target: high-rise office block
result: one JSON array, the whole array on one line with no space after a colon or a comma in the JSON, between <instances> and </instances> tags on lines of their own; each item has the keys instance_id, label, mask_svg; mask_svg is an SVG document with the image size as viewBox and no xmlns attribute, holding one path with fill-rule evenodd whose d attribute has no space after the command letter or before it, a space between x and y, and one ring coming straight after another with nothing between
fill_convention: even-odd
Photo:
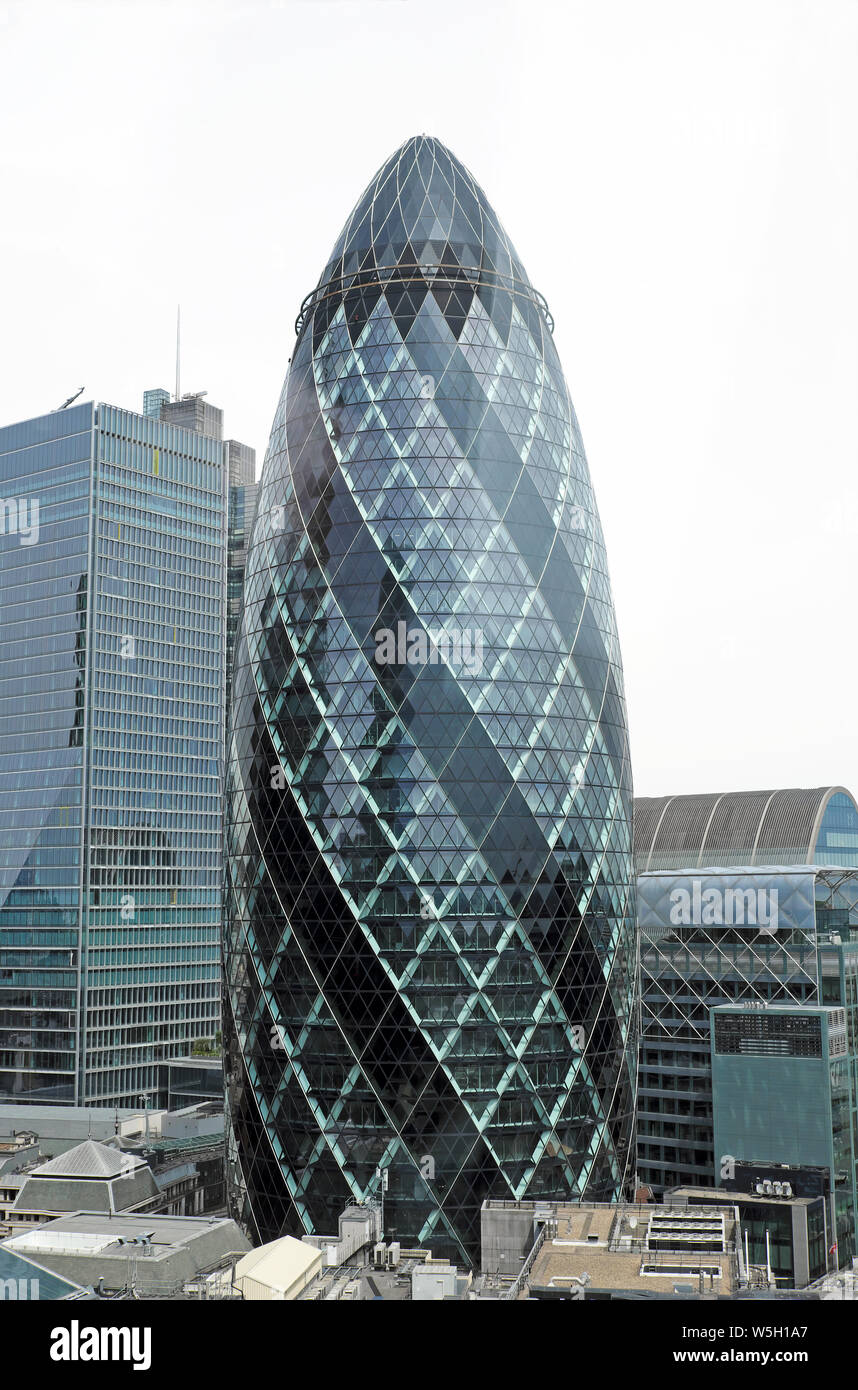
<instances>
[{"instance_id":1,"label":"high-rise office block","mask_svg":"<svg viewBox=\"0 0 858 1390\"><path fill-rule=\"evenodd\" d=\"M753 1002L763 1010L773 1005L794 1007L828 1005L850 1009L858 995L858 871L797 864L780 868L654 872L639 876L637 886L641 974L641 1035L638 1124L638 1177L657 1192L677 1185L712 1186L719 1177L713 1127L712 1075L710 1053L710 1011L717 1005Z\"/></svg>"},{"instance_id":2,"label":"high-rise office block","mask_svg":"<svg viewBox=\"0 0 858 1390\"><path fill-rule=\"evenodd\" d=\"M230 710L234 645L242 607L247 547L256 504L257 488L255 480L256 449L230 438L225 443L225 464L228 476L228 529L226 627L226 671L224 721L225 733ZM223 429L223 411L205 400L205 393L192 393L174 401L165 390L144 391L144 414L153 414L164 422L181 425L221 441Z\"/></svg>"},{"instance_id":3,"label":"high-rise office block","mask_svg":"<svg viewBox=\"0 0 858 1390\"><path fill-rule=\"evenodd\" d=\"M163 388L156 388L144 391L143 400L143 414L147 417L161 419L162 406L168 404L172 399L169 392Z\"/></svg>"},{"instance_id":4,"label":"high-rise office block","mask_svg":"<svg viewBox=\"0 0 858 1390\"><path fill-rule=\"evenodd\" d=\"M178 399L169 399L160 405L160 419L164 422L221 440L223 433L223 411L206 400L204 391L184 395Z\"/></svg>"},{"instance_id":5,"label":"high-rise office block","mask_svg":"<svg viewBox=\"0 0 858 1390\"><path fill-rule=\"evenodd\" d=\"M855 1037L856 1005L852 1000L848 1007L813 1005L770 1005L763 1010L733 1005L716 1006L711 1012L711 1058L716 1176L732 1181L738 1164L780 1164L796 1170L826 1170L828 1250L835 1245L832 1268L847 1265L855 1253L856 1181L854 1062L849 1039ZM751 1259L759 1259L763 1249L751 1253Z\"/></svg>"},{"instance_id":6,"label":"high-rise office block","mask_svg":"<svg viewBox=\"0 0 858 1390\"><path fill-rule=\"evenodd\" d=\"M357 204L298 320L298 337L271 434L248 561L243 626L236 651L229 773L229 881L226 951L230 1084L236 1167L250 1220L260 1235L330 1229L344 1203L383 1194L386 1229L462 1258L477 1257L481 1201L543 1194L615 1199L630 1172L636 1058L630 768L620 656L603 540L580 433L554 345L550 316L480 187L443 144L424 136L408 141L386 162Z\"/></svg>"},{"instance_id":7,"label":"high-rise office block","mask_svg":"<svg viewBox=\"0 0 858 1390\"><path fill-rule=\"evenodd\" d=\"M162 1062L218 1030L221 875L221 803L219 779L224 691L227 477L223 444L212 438L106 405L84 404L0 430L0 466L6 526L0 541L0 570L5 616L0 642L0 1097L24 1101L135 1105L143 1092L157 1098Z\"/></svg>"},{"instance_id":8,"label":"high-rise office block","mask_svg":"<svg viewBox=\"0 0 858 1390\"><path fill-rule=\"evenodd\" d=\"M234 440L227 440L226 444L228 459L228 545L226 639L226 710L228 719L231 706L232 676L235 643L242 612L247 553L255 510L258 489L255 479L255 450Z\"/></svg>"}]
</instances>

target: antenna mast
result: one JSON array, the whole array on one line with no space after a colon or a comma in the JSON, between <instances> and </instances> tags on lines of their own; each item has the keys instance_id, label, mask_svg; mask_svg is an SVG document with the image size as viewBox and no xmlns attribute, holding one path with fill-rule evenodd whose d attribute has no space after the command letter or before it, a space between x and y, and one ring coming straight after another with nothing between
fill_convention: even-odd
<instances>
[{"instance_id":1,"label":"antenna mast","mask_svg":"<svg viewBox=\"0 0 858 1390\"><path fill-rule=\"evenodd\" d=\"M176 370L175 393L174 399L178 401L180 397L180 305L177 305L177 312L176 354Z\"/></svg>"}]
</instances>

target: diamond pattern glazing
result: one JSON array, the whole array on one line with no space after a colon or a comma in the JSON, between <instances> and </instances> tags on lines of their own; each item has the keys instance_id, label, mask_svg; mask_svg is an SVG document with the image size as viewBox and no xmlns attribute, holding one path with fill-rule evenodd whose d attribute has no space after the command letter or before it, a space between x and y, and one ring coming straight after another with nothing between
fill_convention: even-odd
<instances>
[{"instance_id":1,"label":"diamond pattern glazing","mask_svg":"<svg viewBox=\"0 0 858 1390\"><path fill-rule=\"evenodd\" d=\"M546 1195L609 1200L618 1194L629 1166L635 1073L631 781L621 665L604 545L578 426L551 336L549 316L482 190L439 142L420 136L389 158L358 203L298 321L298 337L272 429L248 560L242 630L237 649L229 766L229 856L225 967L235 1189L260 1237L334 1229L344 1203L373 1198L383 1168L386 1234L473 1260L482 1199Z\"/></svg>"}]
</instances>

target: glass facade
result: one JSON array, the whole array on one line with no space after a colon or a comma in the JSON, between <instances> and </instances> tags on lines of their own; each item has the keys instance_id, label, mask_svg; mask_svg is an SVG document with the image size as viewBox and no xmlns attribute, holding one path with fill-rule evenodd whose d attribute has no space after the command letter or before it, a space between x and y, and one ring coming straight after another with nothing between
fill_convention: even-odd
<instances>
[{"instance_id":1,"label":"glass facade","mask_svg":"<svg viewBox=\"0 0 858 1390\"><path fill-rule=\"evenodd\" d=\"M247 552L255 509L258 489L255 480L255 450L234 440L227 442L229 481L226 637L226 704L227 718L231 702L232 676L235 643L241 618Z\"/></svg>"},{"instance_id":2,"label":"glass facade","mask_svg":"<svg viewBox=\"0 0 858 1390\"><path fill-rule=\"evenodd\" d=\"M711 1014L712 1071L715 1155L721 1164L728 1155L741 1162L782 1164L828 1170L831 1245L833 1268L849 1264L855 1252L856 1171L853 1125L854 1104L844 1008L803 1006L795 1009L776 1007L759 1011L718 1007ZM786 1252L776 1244L777 1260Z\"/></svg>"},{"instance_id":3,"label":"glass facade","mask_svg":"<svg viewBox=\"0 0 858 1390\"><path fill-rule=\"evenodd\" d=\"M246 557L258 490L255 480L256 451L252 447L230 438L224 445L224 462L228 478L228 519L226 617L226 669L224 715L224 738L230 705L234 647L242 608ZM164 423L188 429L220 441L223 433L223 411L205 400L205 393L191 394L174 401L162 388L144 391L144 415L153 415Z\"/></svg>"},{"instance_id":4,"label":"glass facade","mask_svg":"<svg viewBox=\"0 0 858 1390\"><path fill-rule=\"evenodd\" d=\"M170 393L165 388L155 388L143 392L143 414L160 420L162 412L162 407L171 401Z\"/></svg>"},{"instance_id":5,"label":"glass facade","mask_svg":"<svg viewBox=\"0 0 858 1390\"><path fill-rule=\"evenodd\" d=\"M89 525L95 414L89 403L0 430L0 489L3 501L3 533L0 537L0 580L4 617L0 638L0 1100L72 1103L76 1097L81 984L82 880L84 771L84 701L89 593Z\"/></svg>"},{"instance_id":6,"label":"glass facade","mask_svg":"<svg viewBox=\"0 0 858 1390\"><path fill-rule=\"evenodd\" d=\"M485 1197L616 1197L630 1174L636 1061L630 769L620 655L602 536L581 437L551 335L551 319L479 186L443 145L421 136L394 153L359 201L298 321L298 339L272 429L248 559L243 624L236 651L229 758L225 1024L234 1143L233 1199L261 1237L335 1229L343 1204L383 1194L387 1233L471 1260L479 1249L479 1206Z\"/></svg>"},{"instance_id":7,"label":"glass facade","mask_svg":"<svg viewBox=\"0 0 858 1390\"><path fill-rule=\"evenodd\" d=\"M793 1205L782 1201L743 1200L739 1193L730 1193L739 1204L742 1235L750 1264L765 1269L768 1262L777 1287L783 1289L801 1287L825 1275L834 1265L834 1253L829 1244L829 1230L832 1229L831 1246L834 1242L829 1199L822 1197L806 1202L797 1212Z\"/></svg>"},{"instance_id":8,"label":"glass facade","mask_svg":"<svg viewBox=\"0 0 858 1390\"><path fill-rule=\"evenodd\" d=\"M832 795L826 805L819 829L814 856L815 862L827 865L858 866L858 810L851 795L843 790Z\"/></svg>"},{"instance_id":9,"label":"glass facade","mask_svg":"<svg viewBox=\"0 0 858 1390\"><path fill-rule=\"evenodd\" d=\"M225 664L226 475L223 444L143 416L91 403L0 431L5 491L39 499L39 540L8 533L0 539L0 578L10 603L20 603L21 624L0 633L0 808L4 841L0 938L0 1095L6 1099L135 1105L141 1093L157 1094L162 1060L217 1032L219 1009L218 950L222 864L220 770Z\"/></svg>"},{"instance_id":10,"label":"glass facade","mask_svg":"<svg viewBox=\"0 0 858 1390\"><path fill-rule=\"evenodd\" d=\"M638 1178L659 1193L676 1185L711 1186L716 1183L709 1011L717 1005L749 1001L764 1009L771 1005L836 1005L845 1009L853 1112L856 1094L855 1047L858 1036L858 870L794 867L705 873L658 872L640 875L637 886L641 971L641 1043L638 1108ZM730 922L711 919L727 916L728 892L765 894L762 921L735 921Z\"/></svg>"}]
</instances>

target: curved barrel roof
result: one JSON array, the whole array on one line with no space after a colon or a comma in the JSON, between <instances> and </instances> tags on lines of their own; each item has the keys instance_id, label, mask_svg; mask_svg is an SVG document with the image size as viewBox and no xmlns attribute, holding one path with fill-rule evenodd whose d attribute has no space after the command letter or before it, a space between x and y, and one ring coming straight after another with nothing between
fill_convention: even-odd
<instances>
[{"instance_id":1,"label":"curved barrel roof","mask_svg":"<svg viewBox=\"0 0 858 1390\"><path fill-rule=\"evenodd\" d=\"M831 847L829 841L821 842L820 832L830 809L858 818L858 810L850 793L843 786L682 795L635 799L635 857L638 872L667 869L829 862L841 863L843 854L851 852L851 859L858 863L858 845ZM848 841L856 838L845 829L838 839ZM845 798L834 806L833 798Z\"/></svg>"}]
</instances>

